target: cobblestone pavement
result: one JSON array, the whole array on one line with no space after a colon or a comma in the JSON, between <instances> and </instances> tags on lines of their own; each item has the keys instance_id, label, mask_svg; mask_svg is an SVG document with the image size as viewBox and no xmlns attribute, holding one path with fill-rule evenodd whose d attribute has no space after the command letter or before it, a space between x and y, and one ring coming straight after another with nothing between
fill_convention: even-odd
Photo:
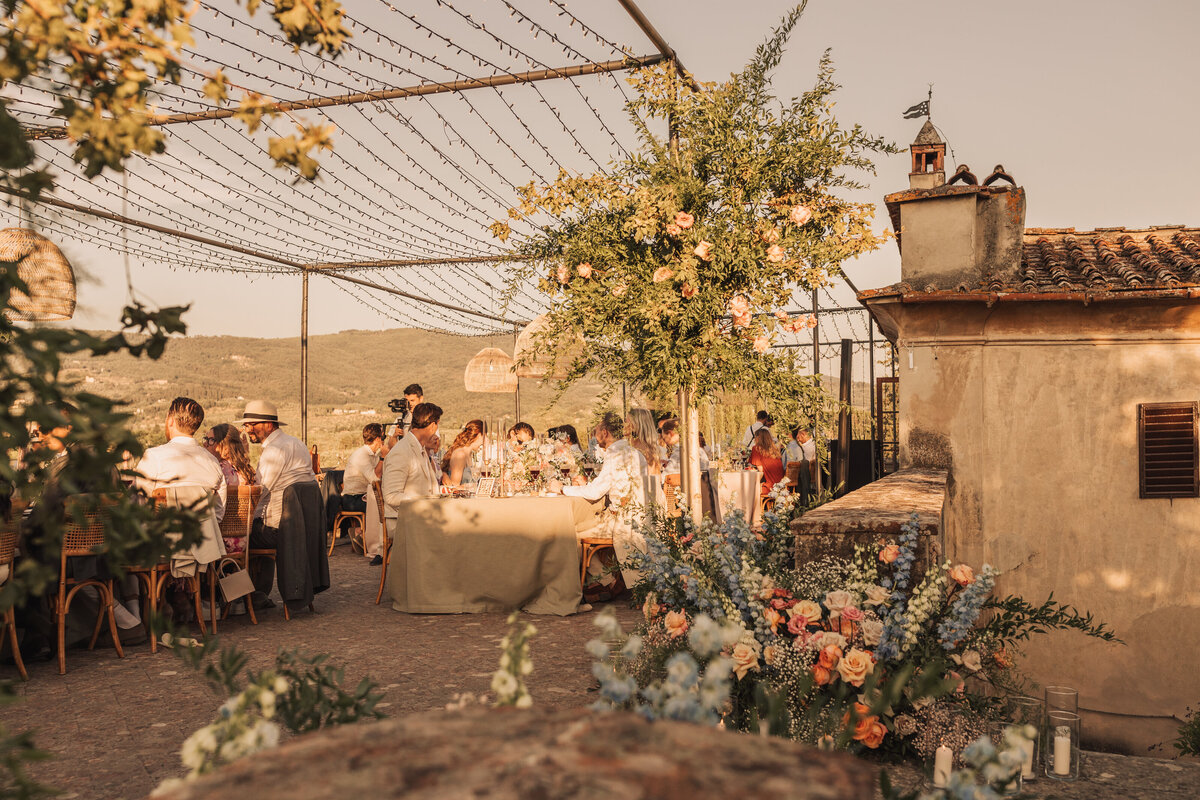
<instances>
[{"instance_id":1,"label":"cobblestone pavement","mask_svg":"<svg viewBox=\"0 0 1200 800\"><path fill-rule=\"evenodd\" d=\"M178 753L184 738L210 721L223 698L213 694L198 675L166 649L152 655L146 644L126 648L126 658L118 659L112 649L70 650L66 676L58 676L55 662L29 664L30 682L16 686L23 699L2 711L10 730L34 729L36 743L55 757L33 767L36 778L63 791L66 799L142 798L164 778L183 775ZM505 614L451 615L409 615L394 611L388 602L375 606L380 570L340 545L330 560L333 588L316 597L316 615L304 611L285 622L280 609L259 612L257 627L242 615L219 624L220 639L248 651L253 669L269 666L280 648L327 654L345 667L348 684L368 674L387 693L379 708L390 716L446 706L459 693L486 693L499 656L498 644L507 627ZM538 704L566 707L592 703L590 662L583 645L593 636L595 612L568 617L524 616L539 628L531 644L535 670L527 685ZM613 606L628 630L640 613L619 602ZM0 678L17 678L14 667L0 667Z\"/></svg>"},{"instance_id":2,"label":"cobblestone pavement","mask_svg":"<svg viewBox=\"0 0 1200 800\"><path fill-rule=\"evenodd\" d=\"M178 753L184 738L210 721L223 698L213 694L197 674L164 649L152 656L147 644L126 649L126 657L119 660L111 649L69 651L66 676L58 676L55 662L29 664L30 682L16 684L23 700L4 709L4 722L13 730L33 729L37 744L55 757L34 767L33 774L71 799L144 798L162 779L183 774ZM461 693L486 693L498 656L498 643L506 629L506 615L410 615L392 611L390 604L374 605L380 570L340 546L330 560L334 588L316 597L317 614L302 612L286 623L279 609L261 612L256 627L243 615L220 624L220 639L248 651L253 669L269 666L279 648L327 654L345 667L348 683L369 675L387 694L379 708L392 717L445 706ZM1034 796L1096 800L1200 797L1200 764L1087 753L1083 780L1069 786L1044 780L1029 786ZM565 618L525 615L539 627L531 646L535 670L528 684L537 704L555 707L578 707L592 703L590 661L583 646L593 635L594 612ZM921 780L916 768L890 768L900 785L915 788ZM621 603L612 606L628 631L641 613ZM0 678L16 678L14 667L0 667Z\"/></svg>"}]
</instances>

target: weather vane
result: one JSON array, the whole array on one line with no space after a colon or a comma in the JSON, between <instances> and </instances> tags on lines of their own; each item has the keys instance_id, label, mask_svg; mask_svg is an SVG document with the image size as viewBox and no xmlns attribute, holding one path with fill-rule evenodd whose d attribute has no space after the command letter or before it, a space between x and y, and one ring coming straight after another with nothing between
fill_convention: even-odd
<instances>
[{"instance_id":1,"label":"weather vane","mask_svg":"<svg viewBox=\"0 0 1200 800\"><path fill-rule=\"evenodd\" d=\"M932 88L933 84L931 82L928 86L928 99L908 108L903 114L903 119L914 119L922 116L931 117Z\"/></svg>"}]
</instances>

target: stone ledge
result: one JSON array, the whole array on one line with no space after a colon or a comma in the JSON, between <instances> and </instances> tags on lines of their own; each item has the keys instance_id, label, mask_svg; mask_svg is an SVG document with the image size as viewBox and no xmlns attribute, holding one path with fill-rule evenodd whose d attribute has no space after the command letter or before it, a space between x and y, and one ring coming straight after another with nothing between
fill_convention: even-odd
<instances>
[{"instance_id":1,"label":"stone ledge","mask_svg":"<svg viewBox=\"0 0 1200 800\"><path fill-rule=\"evenodd\" d=\"M710 727L674 722L649 723L633 713L600 713L583 710L470 708L459 711L432 711L374 723L351 725L300 737L273 750L251 756L164 795L171 800L221 800L249 795L258 800L335 800L401 797L411 800L482 797L499 800L610 798L680 800L730 800L752 791L756 796L822 800L870 800L877 781L877 767L846 754L822 752L793 742L721 731Z\"/></svg>"}]
</instances>

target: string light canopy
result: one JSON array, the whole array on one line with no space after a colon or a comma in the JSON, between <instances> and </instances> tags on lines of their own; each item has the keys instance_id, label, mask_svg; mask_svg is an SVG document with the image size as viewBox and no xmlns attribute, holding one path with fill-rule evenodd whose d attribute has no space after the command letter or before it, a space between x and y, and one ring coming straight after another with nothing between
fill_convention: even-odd
<instances>
[{"instance_id":1,"label":"string light canopy","mask_svg":"<svg viewBox=\"0 0 1200 800\"><path fill-rule=\"evenodd\" d=\"M518 377L561 380L567 376L569 369L582 347L582 341L558 343L551 347L542 347L540 352L535 352L539 339L547 335L551 327L549 314L540 314L523 328L517 338L514 355L514 360L520 364L515 368ZM553 364L548 353L552 351L558 352Z\"/></svg>"},{"instance_id":2,"label":"string light canopy","mask_svg":"<svg viewBox=\"0 0 1200 800\"><path fill-rule=\"evenodd\" d=\"M0 231L0 261L18 264L18 277L28 286L29 293L13 290L6 311L12 318L31 321L70 320L73 316L76 305L76 283L73 268L58 246L37 232L23 228L10 228Z\"/></svg>"},{"instance_id":3,"label":"string light canopy","mask_svg":"<svg viewBox=\"0 0 1200 800\"><path fill-rule=\"evenodd\" d=\"M465 389L470 392L495 393L515 393L518 389L518 377L514 369L515 360L499 348L485 348L475 355L466 366L464 377Z\"/></svg>"}]
</instances>

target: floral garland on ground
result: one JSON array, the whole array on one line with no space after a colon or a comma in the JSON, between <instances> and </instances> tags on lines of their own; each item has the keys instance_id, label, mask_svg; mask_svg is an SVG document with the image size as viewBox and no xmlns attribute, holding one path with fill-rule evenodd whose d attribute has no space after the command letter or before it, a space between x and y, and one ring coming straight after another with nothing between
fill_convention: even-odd
<instances>
[{"instance_id":1,"label":"floral garland on ground","mask_svg":"<svg viewBox=\"0 0 1200 800\"><path fill-rule=\"evenodd\" d=\"M637 632L638 646L626 654L624 694L632 697L670 678L672 666L682 672L680 655L702 665L711 654L697 650L690 632L701 626L723 630L721 652L732 664L731 692L719 715L726 725L749 731L765 726L782 735L816 744L929 756L943 740L959 752L986 731L986 718L999 714L1004 691L1022 683L1012 668L1012 651L1031 634L1068 627L1108 641L1119 641L1106 626L1050 599L1037 608L1016 597L993 597L998 570L986 564L977 572L966 564L941 563L915 575L919 526L916 514L904 525L898 540L859 548L852 560L829 557L793 568L791 521L802 510L785 491L755 529L737 512L719 525L649 517L645 528L646 552L631 559L643 577L634 590L643 601L645 621ZM981 692L985 684L1000 689L1000 698Z\"/></svg>"}]
</instances>

